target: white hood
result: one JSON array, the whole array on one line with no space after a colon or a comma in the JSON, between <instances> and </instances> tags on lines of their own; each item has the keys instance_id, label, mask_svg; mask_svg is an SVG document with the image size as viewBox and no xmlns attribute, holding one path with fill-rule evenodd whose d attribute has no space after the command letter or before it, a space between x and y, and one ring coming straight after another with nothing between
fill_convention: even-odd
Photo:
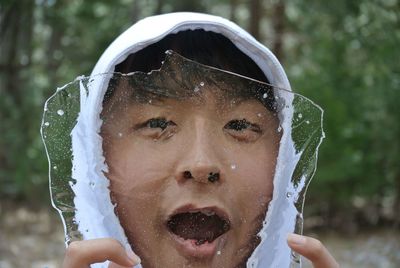
<instances>
[{"instance_id":1,"label":"white hood","mask_svg":"<svg viewBox=\"0 0 400 268\"><path fill-rule=\"evenodd\" d=\"M107 88L108 80L111 76L105 75L90 84L88 95L82 86L80 111L77 123L72 132L73 162L73 170L72 177L77 181L72 187L75 194L74 202L76 209L75 220L84 239L90 239L106 237L113 237L128 246L127 239L116 215L110 197L109 182L103 173L107 168L102 150L102 140L99 134L102 123L100 119L103 97ZM114 72L115 65L122 62L131 54L147 46L160 40L169 34L191 29L202 29L222 34L229 39L243 52L247 55L259 66L271 83L275 86L290 90L290 85L282 66L270 50L257 41L245 31L232 22L219 17L194 13L174 13L151 17L140 21L121 34L107 49L103 54L93 70L92 75ZM270 205L263 228L260 232L261 242L248 260L247 267L290 267L290 250L286 242L287 233L294 232L296 217L299 213L293 202L304 188L304 180L303 185L293 186L290 181L299 156L296 152L293 145L290 128L293 111L279 115L283 132L275 174L273 198ZM96 264L91 267L106 267L105 264ZM293 193L288 199L287 192Z\"/></svg>"}]
</instances>

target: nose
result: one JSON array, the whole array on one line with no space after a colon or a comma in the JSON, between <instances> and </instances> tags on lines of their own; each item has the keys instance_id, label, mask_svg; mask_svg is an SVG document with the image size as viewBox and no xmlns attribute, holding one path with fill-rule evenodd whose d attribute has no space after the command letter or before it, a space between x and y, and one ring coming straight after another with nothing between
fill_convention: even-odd
<instances>
[{"instance_id":1,"label":"nose","mask_svg":"<svg viewBox=\"0 0 400 268\"><path fill-rule=\"evenodd\" d=\"M193 172L192 172L188 170L185 171L184 171L182 175L185 180L191 179L195 179L194 180L202 183L206 183L210 182L213 183L220 180L220 173L218 172L202 172L200 173L198 172L193 175Z\"/></svg>"},{"instance_id":2,"label":"nose","mask_svg":"<svg viewBox=\"0 0 400 268\"><path fill-rule=\"evenodd\" d=\"M217 151L219 146L213 146L213 135L201 130L196 132L186 144L180 163L178 164L177 175L178 182L186 182L192 180L199 183L205 183L205 184L221 182L222 179L220 166L220 162Z\"/></svg>"}]
</instances>

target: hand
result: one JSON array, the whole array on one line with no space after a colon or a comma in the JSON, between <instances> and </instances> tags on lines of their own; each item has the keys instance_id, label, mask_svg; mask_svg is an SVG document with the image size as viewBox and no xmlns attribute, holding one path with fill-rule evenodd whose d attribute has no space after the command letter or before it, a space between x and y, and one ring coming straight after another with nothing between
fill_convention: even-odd
<instances>
[{"instance_id":1,"label":"hand","mask_svg":"<svg viewBox=\"0 0 400 268\"><path fill-rule=\"evenodd\" d=\"M109 260L110 262L109 268L113 268L132 267L140 263L140 258L131 251L126 251L122 245L117 240L109 238L104 238L98 239L72 242L67 248L62 268L79 268L88 267L92 264Z\"/></svg>"},{"instance_id":2,"label":"hand","mask_svg":"<svg viewBox=\"0 0 400 268\"><path fill-rule=\"evenodd\" d=\"M299 235L295 234L289 234L287 239L289 247L296 252L310 260L313 264L313 268L337 268L340 266L333 257L325 247L319 240L309 237Z\"/></svg>"}]
</instances>

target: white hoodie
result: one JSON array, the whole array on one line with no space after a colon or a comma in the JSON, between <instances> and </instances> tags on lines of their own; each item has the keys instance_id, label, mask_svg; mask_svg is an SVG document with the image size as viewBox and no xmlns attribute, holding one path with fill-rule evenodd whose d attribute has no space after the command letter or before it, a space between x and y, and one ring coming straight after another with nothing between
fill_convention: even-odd
<instances>
[{"instance_id":1,"label":"white hoodie","mask_svg":"<svg viewBox=\"0 0 400 268\"><path fill-rule=\"evenodd\" d=\"M103 99L111 74L99 76L89 84L89 94L81 83L80 110L77 122L72 132L73 161L72 178L77 182L71 186L74 192L75 222L84 239L92 239L106 237L112 237L118 240L124 245L129 246L125 235L110 199L109 182L102 172L107 170L102 149L102 139L100 135L101 122L100 117ZM92 75L112 73L115 66L123 61L131 54L142 49L147 46L160 40L169 34L176 33L180 31L200 29L211 31L221 34L231 40L237 47L254 61L265 74L271 84L290 91L290 85L286 75L281 65L272 52L235 24L225 19L209 15L194 13L173 13L146 18L140 21L121 34L105 51L94 68ZM293 109L289 109L279 114L280 124L284 131L281 141L275 173L273 199L270 204L263 227L259 234L261 238L261 242L248 260L247 267L289 267L291 263L291 253L286 241L287 234L295 231L296 220L299 220L296 232L301 232L301 214L304 190L315 168L315 162L313 162L311 175L302 177L299 181L292 183L292 176L301 155L302 151L296 150L292 137L292 121L294 113ZM285 101L290 103L296 95L283 91L277 94L285 94ZM92 267L107 267L105 263L92 265ZM319 146L321 139L319 139L315 148Z\"/></svg>"}]
</instances>

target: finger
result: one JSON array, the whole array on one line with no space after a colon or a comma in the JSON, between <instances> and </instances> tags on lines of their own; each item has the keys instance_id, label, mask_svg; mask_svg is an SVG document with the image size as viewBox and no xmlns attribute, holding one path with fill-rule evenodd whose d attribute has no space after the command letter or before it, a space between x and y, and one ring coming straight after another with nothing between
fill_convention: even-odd
<instances>
[{"instance_id":1,"label":"finger","mask_svg":"<svg viewBox=\"0 0 400 268\"><path fill-rule=\"evenodd\" d=\"M124 267L132 267L137 264L140 263L140 259L132 252L130 257L122 245L118 241L114 239L108 238L104 238L100 239L97 239L73 242L68 246L63 264L63 268L74 268L89 267L89 265L94 263L107 261L108 260L113 262Z\"/></svg>"},{"instance_id":2,"label":"finger","mask_svg":"<svg viewBox=\"0 0 400 268\"><path fill-rule=\"evenodd\" d=\"M295 234L289 234L287 239L289 247L296 252L300 254L310 260L313 264L314 268L338 268L339 266L337 262L325 247L319 240L309 237L299 235Z\"/></svg>"},{"instance_id":3,"label":"finger","mask_svg":"<svg viewBox=\"0 0 400 268\"><path fill-rule=\"evenodd\" d=\"M135 260L136 264L139 264L141 262L140 258L136 255L134 253L131 249L132 248L130 248L126 250L127 254L130 259ZM125 268L125 266L122 266L116 263L112 262L111 261L108 267L109 268Z\"/></svg>"}]
</instances>

